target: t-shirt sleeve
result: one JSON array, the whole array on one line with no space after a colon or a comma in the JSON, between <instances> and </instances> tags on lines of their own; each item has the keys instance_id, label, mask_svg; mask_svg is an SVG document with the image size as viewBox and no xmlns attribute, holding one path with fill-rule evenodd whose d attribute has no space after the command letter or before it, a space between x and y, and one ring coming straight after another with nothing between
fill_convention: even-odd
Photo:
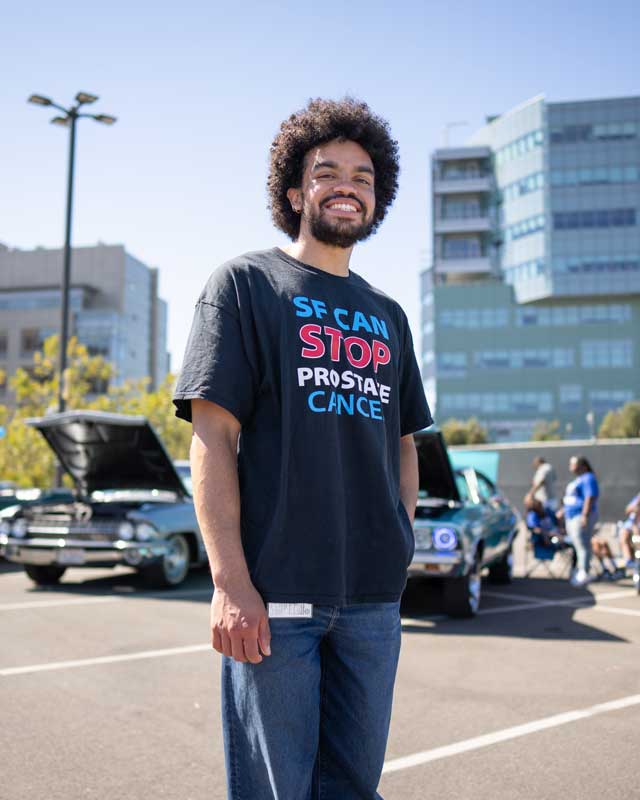
<instances>
[{"instance_id":1,"label":"t-shirt sleeve","mask_svg":"<svg viewBox=\"0 0 640 800\"><path fill-rule=\"evenodd\" d=\"M191 399L204 399L218 404L235 416L242 426L252 414L256 392L256 378L254 366L247 353L247 345L237 300L227 277L216 277L215 273L197 303L181 369L173 397L177 417L192 421ZM227 285L220 286L221 281Z\"/></svg>"},{"instance_id":2,"label":"t-shirt sleeve","mask_svg":"<svg viewBox=\"0 0 640 800\"><path fill-rule=\"evenodd\" d=\"M598 497L599 493L599 489L596 478L592 473L588 473L585 477L583 484L583 497Z\"/></svg>"},{"instance_id":3,"label":"t-shirt sleeve","mask_svg":"<svg viewBox=\"0 0 640 800\"><path fill-rule=\"evenodd\" d=\"M433 420L425 394L419 368L415 355L411 333L406 317L402 311L403 335L403 342L399 372L400 380L400 434L404 436L420 430L432 424Z\"/></svg>"}]
</instances>

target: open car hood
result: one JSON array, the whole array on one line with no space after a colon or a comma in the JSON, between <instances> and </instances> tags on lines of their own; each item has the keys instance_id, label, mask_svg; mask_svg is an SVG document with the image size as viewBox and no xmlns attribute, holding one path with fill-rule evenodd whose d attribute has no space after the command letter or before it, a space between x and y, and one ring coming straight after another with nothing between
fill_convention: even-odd
<instances>
[{"instance_id":1,"label":"open car hood","mask_svg":"<svg viewBox=\"0 0 640 800\"><path fill-rule=\"evenodd\" d=\"M57 456L65 470L84 494L89 494L95 490L122 489L166 490L185 495L185 490L169 456L156 433L144 417L92 411L69 411L26 420L26 423L38 429Z\"/></svg>"},{"instance_id":2,"label":"open car hood","mask_svg":"<svg viewBox=\"0 0 640 800\"><path fill-rule=\"evenodd\" d=\"M459 502L460 498L456 484L453 471L442 434L437 430L430 430L416 433L414 437L418 454L419 474L419 501L424 497Z\"/></svg>"}]
</instances>

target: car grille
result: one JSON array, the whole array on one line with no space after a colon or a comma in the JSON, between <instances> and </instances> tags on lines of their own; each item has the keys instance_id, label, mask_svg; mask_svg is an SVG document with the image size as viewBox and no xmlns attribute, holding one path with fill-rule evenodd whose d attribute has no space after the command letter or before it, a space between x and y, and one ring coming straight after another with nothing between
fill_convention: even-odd
<instances>
[{"instance_id":1,"label":"car grille","mask_svg":"<svg viewBox=\"0 0 640 800\"><path fill-rule=\"evenodd\" d=\"M118 528L120 521L88 521L48 519L46 520L30 520L28 527L27 536L42 539L50 538L55 539L67 537L77 540L104 542L110 542L118 539Z\"/></svg>"}]
</instances>

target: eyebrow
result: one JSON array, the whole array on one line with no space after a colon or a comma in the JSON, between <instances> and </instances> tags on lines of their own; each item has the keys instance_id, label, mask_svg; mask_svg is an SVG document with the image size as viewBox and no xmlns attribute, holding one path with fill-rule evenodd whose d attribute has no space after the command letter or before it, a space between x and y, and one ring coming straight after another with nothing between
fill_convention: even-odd
<instances>
[{"instance_id":1,"label":"eyebrow","mask_svg":"<svg viewBox=\"0 0 640 800\"><path fill-rule=\"evenodd\" d=\"M336 169L339 167L338 163L333 161L320 161L315 164L312 168L312 172L323 168ZM374 170L370 167L366 165L359 165L355 171L359 173L366 173L374 175Z\"/></svg>"}]
</instances>

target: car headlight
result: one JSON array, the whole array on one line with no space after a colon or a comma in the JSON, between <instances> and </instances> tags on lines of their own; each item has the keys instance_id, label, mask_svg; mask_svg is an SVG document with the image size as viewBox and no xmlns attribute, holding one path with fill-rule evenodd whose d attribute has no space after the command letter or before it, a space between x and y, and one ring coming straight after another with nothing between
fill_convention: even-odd
<instances>
[{"instance_id":1,"label":"car headlight","mask_svg":"<svg viewBox=\"0 0 640 800\"><path fill-rule=\"evenodd\" d=\"M432 534L430 529L422 528L414 528L415 540L415 545L416 549L430 549L432 545Z\"/></svg>"},{"instance_id":2,"label":"car headlight","mask_svg":"<svg viewBox=\"0 0 640 800\"><path fill-rule=\"evenodd\" d=\"M136 537L139 541L147 541L156 537L158 532L156 530L150 523L142 522L136 525L135 533Z\"/></svg>"},{"instance_id":3,"label":"car headlight","mask_svg":"<svg viewBox=\"0 0 640 800\"><path fill-rule=\"evenodd\" d=\"M433 532L433 545L436 550L445 551L451 551L456 549L458 545L458 536L455 530L449 527L438 527Z\"/></svg>"},{"instance_id":4,"label":"car headlight","mask_svg":"<svg viewBox=\"0 0 640 800\"><path fill-rule=\"evenodd\" d=\"M11 527L11 532L14 537L18 538L22 538L26 536L28 527L28 522L23 516L14 521Z\"/></svg>"},{"instance_id":5,"label":"car headlight","mask_svg":"<svg viewBox=\"0 0 640 800\"><path fill-rule=\"evenodd\" d=\"M132 523L128 521L123 521L118 527L118 535L120 539L125 540L129 540L133 539L135 531L134 527Z\"/></svg>"},{"instance_id":6,"label":"car headlight","mask_svg":"<svg viewBox=\"0 0 640 800\"><path fill-rule=\"evenodd\" d=\"M2 519L0 522L0 535L4 535L6 536L10 535L11 531L11 525L10 521L6 519Z\"/></svg>"}]
</instances>

